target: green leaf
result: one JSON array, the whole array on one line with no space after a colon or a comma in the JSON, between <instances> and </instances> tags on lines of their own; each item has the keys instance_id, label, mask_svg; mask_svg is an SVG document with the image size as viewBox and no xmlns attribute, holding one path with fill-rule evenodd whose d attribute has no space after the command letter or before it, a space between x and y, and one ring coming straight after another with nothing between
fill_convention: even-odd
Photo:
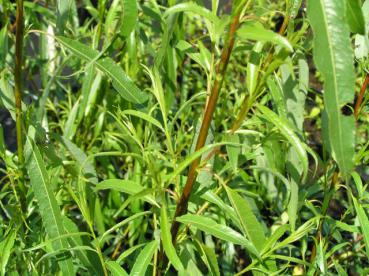
<instances>
[{"instance_id":1,"label":"green leaf","mask_svg":"<svg viewBox=\"0 0 369 276\"><path fill-rule=\"evenodd\" d=\"M369 220L364 209L361 204L357 201L357 199L353 197L354 206L358 217L361 230L363 237L364 235L364 239L366 250L366 254L369 261Z\"/></svg>"},{"instance_id":2,"label":"green leaf","mask_svg":"<svg viewBox=\"0 0 369 276\"><path fill-rule=\"evenodd\" d=\"M299 9L300 9L302 2L302 0L292 0L290 4L289 13L290 18L295 18L298 14Z\"/></svg>"},{"instance_id":3,"label":"green leaf","mask_svg":"<svg viewBox=\"0 0 369 276\"><path fill-rule=\"evenodd\" d=\"M76 132L77 128L76 121L80 104L80 102L78 99L69 113L68 118L66 122L64 127L64 131L63 136L70 140L72 140Z\"/></svg>"},{"instance_id":4,"label":"green leaf","mask_svg":"<svg viewBox=\"0 0 369 276\"><path fill-rule=\"evenodd\" d=\"M109 229L99 237L99 241L102 242L106 236L113 232L117 229L118 229L124 225L125 225L134 220L137 218L141 217L150 213L150 211L144 211L142 212L133 214L133 215L116 224Z\"/></svg>"},{"instance_id":5,"label":"green leaf","mask_svg":"<svg viewBox=\"0 0 369 276\"><path fill-rule=\"evenodd\" d=\"M13 248L17 232L15 229L11 229L7 236L6 235L5 239L0 242L0 253L1 251L0 258L0 263L1 275L6 275L5 272L6 272L6 268L11 252L12 248Z\"/></svg>"},{"instance_id":6,"label":"green leaf","mask_svg":"<svg viewBox=\"0 0 369 276\"><path fill-rule=\"evenodd\" d=\"M72 6L74 3L74 1L70 0L58 0L56 1L57 5L57 28L60 34L62 34L63 33L68 21L70 21L72 12Z\"/></svg>"},{"instance_id":7,"label":"green leaf","mask_svg":"<svg viewBox=\"0 0 369 276\"><path fill-rule=\"evenodd\" d=\"M158 247L158 242L154 240L146 245L140 253L137 258L131 271L130 275L133 276L139 276L144 275L151 260Z\"/></svg>"},{"instance_id":8,"label":"green leaf","mask_svg":"<svg viewBox=\"0 0 369 276\"><path fill-rule=\"evenodd\" d=\"M257 257L259 257L258 251L252 243L244 237L238 232L226 226L217 223L213 220L209 218L198 215L186 214L186 215L176 218L176 220L182 223L187 224L191 224L196 227L200 230L206 233L214 236L220 239L236 244L241 245L246 248L249 252Z\"/></svg>"},{"instance_id":9,"label":"green leaf","mask_svg":"<svg viewBox=\"0 0 369 276\"><path fill-rule=\"evenodd\" d=\"M45 228L49 238L56 238L64 234L65 234L61 213L55 197L51 188L49 176L40 152L38 148L31 139L27 136L27 143L26 154L27 158L26 162L26 166L35 197L38 203L39 209L43 222ZM64 274L67 275L74 275L74 270L72 260L66 255L59 263ZM65 250L69 247L67 242L62 239L57 239L52 244L54 250Z\"/></svg>"},{"instance_id":10,"label":"green leaf","mask_svg":"<svg viewBox=\"0 0 369 276\"><path fill-rule=\"evenodd\" d=\"M146 188L133 181L121 179L109 179L101 182L97 185L96 185L95 189L96 191L109 189L114 190L120 192L126 193L130 195L134 195L140 193ZM143 201L144 200L154 205L157 205L155 199L152 195L148 195L143 197Z\"/></svg>"},{"instance_id":11,"label":"green leaf","mask_svg":"<svg viewBox=\"0 0 369 276\"><path fill-rule=\"evenodd\" d=\"M261 105L257 105L259 110L263 113L263 117L275 125L279 129L281 133L291 144L295 149L303 167L303 181L307 175L308 169L308 159L307 154L305 149L305 145L296 134L288 121L284 120L283 118L279 118L278 115L266 107Z\"/></svg>"},{"instance_id":12,"label":"green leaf","mask_svg":"<svg viewBox=\"0 0 369 276\"><path fill-rule=\"evenodd\" d=\"M289 42L286 38L270 30L265 29L260 23L252 23L241 27L237 32L237 34L239 38L247 40L251 40L263 42L269 42L280 46L285 48L291 52L293 52L293 48Z\"/></svg>"},{"instance_id":13,"label":"green leaf","mask_svg":"<svg viewBox=\"0 0 369 276\"><path fill-rule=\"evenodd\" d=\"M232 145L227 145L226 147L229 160L232 165L232 166L235 171L238 167L238 157L241 152L241 147ZM236 134L233 134L227 133L225 137L225 141L228 142L238 144L240 143L239 138L240 137Z\"/></svg>"},{"instance_id":14,"label":"green leaf","mask_svg":"<svg viewBox=\"0 0 369 276\"><path fill-rule=\"evenodd\" d=\"M216 255L213 249L209 247L204 244L199 242L199 244L205 256L207 265L209 269L214 276L220 276L219 266Z\"/></svg>"},{"instance_id":15,"label":"green leaf","mask_svg":"<svg viewBox=\"0 0 369 276\"><path fill-rule=\"evenodd\" d=\"M242 198L238 193L229 188L226 188L227 195L240 221L243 233L245 234L259 252L263 247L266 240L263 228L253 213L251 208L246 199Z\"/></svg>"},{"instance_id":16,"label":"green leaf","mask_svg":"<svg viewBox=\"0 0 369 276\"><path fill-rule=\"evenodd\" d=\"M164 18L168 17L173 14L180 12L191 12L201 16L206 19L210 22L214 23L218 23L219 19L218 17L209 10L192 2L188 2L184 3L181 3L171 7L164 12Z\"/></svg>"},{"instance_id":17,"label":"green leaf","mask_svg":"<svg viewBox=\"0 0 369 276\"><path fill-rule=\"evenodd\" d=\"M155 119L150 115L140 111L136 110L125 110L120 113L122 114L135 116L144 120L148 122L157 127L165 133L165 131L162 125L159 121Z\"/></svg>"},{"instance_id":18,"label":"green leaf","mask_svg":"<svg viewBox=\"0 0 369 276\"><path fill-rule=\"evenodd\" d=\"M77 41L61 36L57 36L56 38L59 42L62 45L68 49L74 54L80 58L95 65L98 69L105 73L112 81L114 88L119 92L122 97L128 101L135 103L143 103L148 99L147 95L138 88L133 82L125 73L120 66L115 63L112 59L107 57L100 59L95 59L100 55L97 51L92 49Z\"/></svg>"},{"instance_id":19,"label":"green leaf","mask_svg":"<svg viewBox=\"0 0 369 276\"><path fill-rule=\"evenodd\" d=\"M229 217L233 223L235 225L241 229L240 221L239 220L234 209L223 201L218 195L209 189L207 189L207 191L201 195L201 198L219 207L225 214L229 216Z\"/></svg>"},{"instance_id":20,"label":"green leaf","mask_svg":"<svg viewBox=\"0 0 369 276\"><path fill-rule=\"evenodd\" d=\"M352 103L354 98L355 79L353 63L353 51L351 47L349 28L345 20L345 2L344 0L308 0L308 14L314 33L314 60L317 67L324 79L324 102L327 115L327 125L328 141L325 141L331 150L333 157L338 164L341 171L344 174L350 173L353 167L354 148L355 140L355 122L353 116L344 116L341 112L341 108L348 103Z\"/></svg>"},{"instance_id":21,"label":"green leaf","mask_svg":"<svg viewBox=\"0 0 369 276\"><path fill-rule=\"evenodd\" d=\"M263 253L268 251L269 249L273 247L276 242L284 235L286 231L288 231L290 227L289 226L288 224L284 224L284 225L279 226L273 233L266 241L264 244L263 251L262 251Z\"/></svg>"},{"instance_id":22,"label":"green leaf","mask_svg":"<svg viewBox=\"0 0 369 276\"><path fill-rule=\"evenodd\" d=\"M122 0L122 20L121 35L125 37L128 37L130 33L134 30L137 20L138 16L137 1L135 0Z\"/></svg>"},{"instance_id":23,"label":"green leaf","mask_svg":"<svg viewBox=\"0 0 369 276\"><path fill-rule=\"evenodd\" d=\"M250 54L249 63L248 61L247 68L246 83L249 95L252 99L253 96L258 83L259 74L260 72L261 52L263 48L264 44L261 42L257 42L253 48Z\"/></svg>"},{"instance_id":24,"label":"green leaf","mask_svg":"<svg viewBox=\"0 0 369 276\"><path fill-rule=\"evenodd\" d=\"M135 251L139 248L143 247L146 244L142 243L144 244L139 244L131 247L126 250L117 258L116 262L120 264L121 262Z\"/></svg>"},{"instance_id":25,"label":"green leaf","mask_svg":"<svg viewBox=\"0 0 369 276\"><path fill-rule=\"evenodd\" d=\"M176 252L176 250L172 242L172 237L170 231L170 230L166 208L166 204L161 207L161 221L160 219L161 236L162 242L165 253L169 260L178 272L184 271L184 269L183 265Z\"/></svg>"},{"instance_id":26,"label":"green leaf","mask_svg":"<svg viewBox=\"0 0 369 276\"><path fill-rule=\"evenodd\" d=\"M94 272L94 274L99 275L103 273L103 270L99 259L97 253L89 250L76 250L76 255L84 266L88 267L89 270ZM79 230L76 224L70 219L66 217L63 217L63 223L66 233L70 234L74 234L74 235L70 235L67 239L71 247L76 247L89 245L82 239L82 234ZM81 235L75 235L80 233Z\"/></svg>"},{"instance_id":27,"label":"green leaf","mask_svg":"<svg viewBox=\"0 0 369 276\"><path fill-rule=\"evenodd\" d=\"M111 273L111 275L116 276L128 276L128 274L117 262L113 261L108 261L107 263L106 261L106 266Z\"/></svg>"},{"instance_id":28,"label":"green leaf","mask_svg":"<svg viewBox=\"0 0 369 276\"><path fill-rule=\"evenodd\" d=\"M347 21L350 27L352 33L357 33L362 35L366 35L366 30L365 21L362 9L361 10L361 5L360 0L346 0L346 11Z\"/></svg>"},{"instance_id":29,"label":"green leaf","mask_svg":"<svg viewBox=\"0 0 369 276\"><path fill-rule=\"evenodd\" d=\"M93 163L93 159L89 159L86 154L73 143L68 139L64 137L60 137L62 143L70 153L77 162L79 168L83 174L84 176L88 181L89 182L93 184L97 184L98 182L96 171Z\"/></svg>"}]
</instances>

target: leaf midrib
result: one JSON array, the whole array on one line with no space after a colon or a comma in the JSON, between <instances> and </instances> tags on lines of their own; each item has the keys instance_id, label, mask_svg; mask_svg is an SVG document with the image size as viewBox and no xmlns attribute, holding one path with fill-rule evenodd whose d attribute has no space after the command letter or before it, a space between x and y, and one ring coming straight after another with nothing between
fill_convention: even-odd
<instances>
[{"instance_id":1,"label":"leaf midrib","mask_svg":"<svg viewBox=\"0 0 369 276\"><path fill-rule=\"evenodd\" d=\"M330 34L328 33L329 28L327 16L324 3L321 2L325 0L319 0L320 5L321 3L321 8L323 16L323 21L325 25L327 34L326 36L328 41L328 46L329 52L331 59L331 64L333 75L335 91L334 95L336 100L335 103L335 107L339 107L338 92L337 94L338 88L337 84L335 61L336 61L335 57L333 53L333 48ZM343 157L344 159L344 155L342 147L342 127L340 118L339 113L340 115L339 110L336 109L335 115L336 114L338 136L337 139L339 142L339 153L340 157L337 159L342 160ZM345 163L342 163L343 168L344 167L343 171L346 171L345 167L346 169ZM330 134L329 139L332 140L331 133ZM330 122L329 124L329 129L330 127ZM331 149L335 150L333 147ZM326 114L329 116L329 113ZM331 141L330 144L332 144Z\"/></svg>"}]
</instances>

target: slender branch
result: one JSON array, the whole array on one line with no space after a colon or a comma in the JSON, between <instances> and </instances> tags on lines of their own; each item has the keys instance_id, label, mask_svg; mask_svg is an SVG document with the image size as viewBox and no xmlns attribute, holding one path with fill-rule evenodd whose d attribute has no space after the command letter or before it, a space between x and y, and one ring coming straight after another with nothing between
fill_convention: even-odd
<instances>
[{"instance_id":1,"label":"slender branch","mask_svg":"<svg viewBox=\"0 0 369 276\"><path fill-rule=\"evenodd\" d=\"M24 176L24 152L23 148L22 117L22 81L23 43L23 30L24 26L23 19L23 0L17 0L16 21L16 30L15 53L15 67L14 71L15 93L15 100L16 122L17 148L18 154L18 162L20 177L20 188L24 191L24 182L23 184Z\"/></svg>"},{"instance_id":2,"label":"slender branch","mask_svg":"<svg viewBox=\"0 0 369 276\"><path fill-rule=\"evenodd\" d=\"M354 111L355 119L357 120L363 100L365 92L368 86L369 82L369 74L367 74L363 83L361 87L361 89L358 97L355 104Z\"/></svg>"},{"instance_id":3,"label":"slender branch","mask_svg":"<svg viewBox=\"0 0 369 276\"><path fill-rule=\"evenodd\" d=\"M226 43L223 49L219 63L216 69L216 76L206 108L196 145L195 150L196 151L202 148L205 143L212 118L214 113L220 90L221 90L230 56L233 49L235 38L235 33L239 25L240 13L237 13L234 17L231 23ZM175 244L179 228L179 224L176 220L177 217L186 213L189 199L195 181L197 176L197 168L202 158L200 157L193 161L188 172L187 181L179 202L177 205L176 211L174 216L171 231L173 243Z\"/></svg>"}]
</instances>

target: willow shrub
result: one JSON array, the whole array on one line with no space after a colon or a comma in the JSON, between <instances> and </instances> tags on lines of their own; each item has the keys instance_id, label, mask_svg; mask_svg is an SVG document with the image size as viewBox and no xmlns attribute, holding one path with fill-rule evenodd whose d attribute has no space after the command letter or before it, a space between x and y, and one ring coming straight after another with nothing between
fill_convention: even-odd
<instances>
[{"instance_id":1,"label":"willow shrub","mask_svg":"<svg viewBox=\"0 0 369 276\"><path fill-rule=\"evenodd\" d=\"M257 0L211 1L151 0L45 1L1 0L0 90L3 125L0 129L1 180L0 189L0 275L150 275L239 275L243 274L304 275L368 275L369 242L368 195L366 182L368 178L368 113L366 89L369 79L367 75L369 0Z\"/></svg>"}]
</instances>

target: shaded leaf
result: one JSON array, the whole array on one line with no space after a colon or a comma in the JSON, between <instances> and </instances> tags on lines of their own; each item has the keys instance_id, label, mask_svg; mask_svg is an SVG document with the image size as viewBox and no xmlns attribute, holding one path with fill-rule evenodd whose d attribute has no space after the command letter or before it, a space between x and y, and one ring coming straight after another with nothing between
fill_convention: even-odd
<instances>
[{"instance_id":1,"label":"shaded leaf","mask_svg":"<svg viewBox=\"0 0 369 276\"><path fill-rule=\"evenodd\" d=\"M314 60L317 67L324 79L324 101L327 118L327 127L328 141L325 141L329 146L333 157L344 174L350 173L353 167L353 162L355 138L355 125L353 116L346 116L341 113L341 108L348 103L353 103L355 79L353 63L353 51L351 47L349 28L346 22L342 20L345 16L345 9L346 1L342 0L308 0L308 14L314 33Z\"/></svg>"},{"instance_id":2,"label":"shaded leaf","mask_svg":"<svg viewBox=\"0 0 369 276\"><path fill-rule=\"evenodd\" d=\"M107 58L98 59L99 53L95 50L92 49L77 41L61 36L57 36L56 38L59 42L62 45L68 49L74 54L80 58L86 61L91 62L100 70L104 72L112 80L114 88L119 92L122 97L128 101L135 103L144 103L147 99L147 95L138 88L133 82L125 73L120 66L115 63L111 58L105 57Z\"/></svg>"}]
</instances>

